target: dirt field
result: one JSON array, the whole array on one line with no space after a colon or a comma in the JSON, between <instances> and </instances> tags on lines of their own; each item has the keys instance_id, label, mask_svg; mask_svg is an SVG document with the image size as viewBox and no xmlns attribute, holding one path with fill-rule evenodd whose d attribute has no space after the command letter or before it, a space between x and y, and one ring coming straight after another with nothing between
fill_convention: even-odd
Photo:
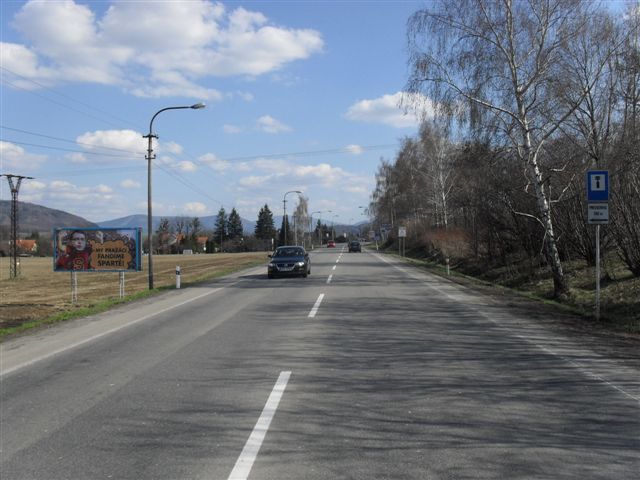
<instances>
[{"instance_id":1,"label":"dirt field","mask_svg":"<svg viewBox=\"0 0 640 480\"><path fill-rule=\"evenodd\" d=\"M53 263L51 258L26 257L20 259L20 277L15 280L9 280L9 257L0 258L0 328L16 326L29 321L42 319L63 312L93 305L105 300L119 298L119 276L118 272L102 273L78 273L78 301L75 307L71 302L71 274L66 272L53 272ZM267 252L252 252L248 253L179 256L175 255L154 255L154 286L159 287L175 285L175 265L181 265L181 280L183 284L222 272L239 269L261 263L267 264ZM148 290L148 271L145 257L143 272L125 273L125 296Z\"/></svg>"}]
</instances>

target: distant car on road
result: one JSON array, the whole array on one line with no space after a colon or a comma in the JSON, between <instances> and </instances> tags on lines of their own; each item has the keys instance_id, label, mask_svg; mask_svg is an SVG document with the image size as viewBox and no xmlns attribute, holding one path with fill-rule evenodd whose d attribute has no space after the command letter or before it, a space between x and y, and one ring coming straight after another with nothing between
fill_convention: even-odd
<instances>
[{"instance_id":1,"label":"distant car on road","mask_svg":"<svg viewBox=\"0 0 640 480\"><path fill-rule=\"evenodd\" d=\"M351 252L361 252L361 246L360 242L356 241L351 241L349 244L348 251Z\"/></svg>"},{"instance_id":2,"label":"distant car on road","mask_svg":"<svg viewBox=\"0 0 640 480\"><path fill-rule=\"evenodd\" d=\"M336 246L336 245L335 241L331 240L327 242L327 248L335 248Z\"/></svg>"},{"instance_id":3,"label":"distant car on road","mask_svg":"<svg viewBox=\"0 0 640 480\"><path fill-rule=\"evenodd\" d=\"M268 265L268 278L273 278L277 276L301 276L305 278L310 274L310 259L308 254L303 247L297 246L280 246L269 256L271 259Z\"/></svg>"}]
</instances>

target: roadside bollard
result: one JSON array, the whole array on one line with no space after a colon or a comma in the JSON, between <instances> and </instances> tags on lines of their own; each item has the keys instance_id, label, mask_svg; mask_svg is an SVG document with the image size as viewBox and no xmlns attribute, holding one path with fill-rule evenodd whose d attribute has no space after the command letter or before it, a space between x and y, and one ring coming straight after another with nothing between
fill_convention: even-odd
<instances>
[{"instance_id":1,"label":"roadside bollard","mask_svg":"<svg viewBox=\"0 0 640 480\"><path fill-rule=\"evenodd\" d=\"M450 274L450 264L449 257L447 257L446 260L446 273L448 277Z\"/></svg>"},{"instance_id":2,"label":"roadside bollard","mask_svg":"<svg viewBox=\"0 0 640 480\"><path fill-rule=\"evenodd\" d=\"M176 266L176 289L180 289L181 281L181 270L180 266Z\"/></svg>"}]
</instances>

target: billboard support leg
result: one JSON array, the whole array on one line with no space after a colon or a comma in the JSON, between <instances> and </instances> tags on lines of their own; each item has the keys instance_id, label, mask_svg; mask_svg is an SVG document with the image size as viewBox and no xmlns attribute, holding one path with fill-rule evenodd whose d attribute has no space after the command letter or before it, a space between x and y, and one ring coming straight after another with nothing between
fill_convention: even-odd
<instances>
[{"instance_id":1,"label":"billboard support leg","mask_svg":"<svg viewBox=\"0 0 640 480\"><path fill-rule=\"evenodd\" d=\"M77 302L77 272L72 270L71 275L71 302L74 306Z\"/></svg>"}]
</instances>

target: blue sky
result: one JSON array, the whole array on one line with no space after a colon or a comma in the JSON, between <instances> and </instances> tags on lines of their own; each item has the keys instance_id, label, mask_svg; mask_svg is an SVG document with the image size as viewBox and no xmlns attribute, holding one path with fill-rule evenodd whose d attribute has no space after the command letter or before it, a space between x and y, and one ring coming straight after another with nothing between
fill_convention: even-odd
<instances>
[{"instance_id":1,"label":"blue sky","mask_svg":"<svg viewBox=\"0 0 640 480\"><path fill-rule=\"evenodd\" d=\"M244 218L255 220L261 206L267 203L276 214L281 214L283 193L300 189L309 200L309 211L333 211L320 216L341 223L356 223L365 219L359 206L368 204L380 158L394 158L400 138L417 133L416 115L399 110L397 103L406 79L406 20L425 2L403 1L277 1L223 2L195 1L77 2L71 1L2 2L1 121L1 172L36 177L21 184L20 200L61 209L97 222L133 214L146 214L147 188L146 135L152 115L161 108L205 102L207 109L164 111L154 121L154 133L159 135L153 169L153 215L212 216L223 205L228 212L234 206ZM6 179L1 179L1 199L11 198ZM293 194L288 196L288 212L296 201Z\"/></svg>"}]
</instances>

